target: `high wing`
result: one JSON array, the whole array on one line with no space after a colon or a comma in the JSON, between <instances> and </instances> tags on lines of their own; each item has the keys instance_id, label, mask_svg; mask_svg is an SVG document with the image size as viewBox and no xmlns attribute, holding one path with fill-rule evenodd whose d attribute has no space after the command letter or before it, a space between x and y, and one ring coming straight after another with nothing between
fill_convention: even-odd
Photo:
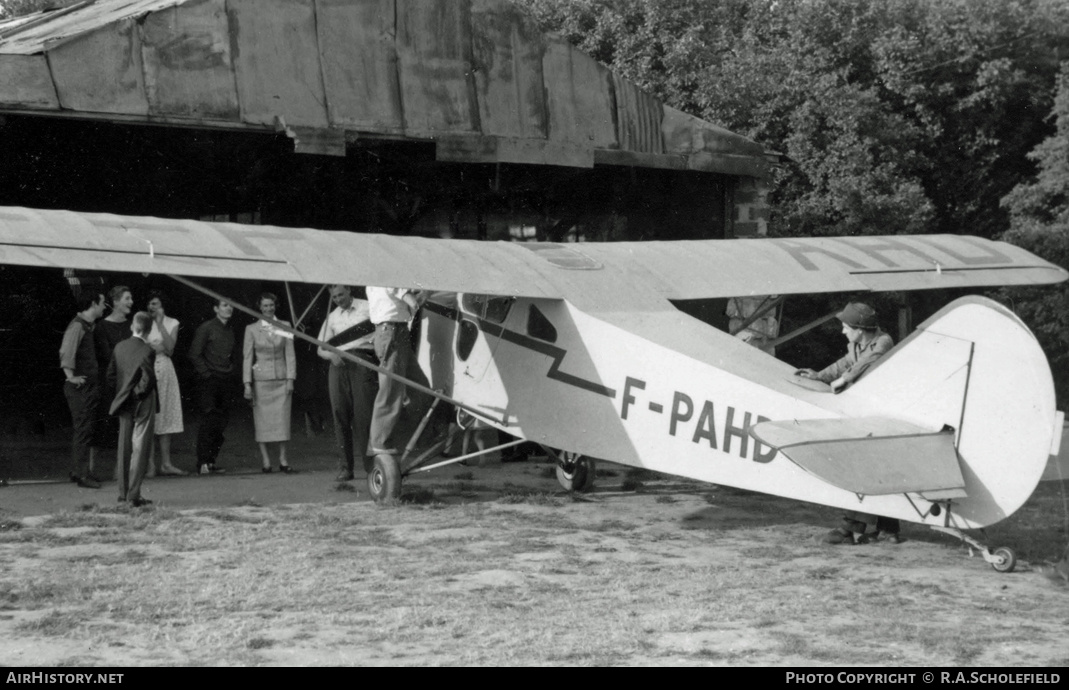
<instances>
[{"instance_id":1,"label":"high wing","mask_svg":"<svg viewBox=\"0 0 1069 690\"><path fill-rule=\"evenodd\" d=\"M965 236L877 236L842 238L764 239L564 244L489 242L404 237L283 227L0 207L0 263L112 271L324 283L342 283L434 288L438 290L602 302L607 307L617 296L639 294L662 299L701 299L744 295L899 290L1054 283L1067 279L1068 272L1012 245Z\"/></svg>"}]
</instances>

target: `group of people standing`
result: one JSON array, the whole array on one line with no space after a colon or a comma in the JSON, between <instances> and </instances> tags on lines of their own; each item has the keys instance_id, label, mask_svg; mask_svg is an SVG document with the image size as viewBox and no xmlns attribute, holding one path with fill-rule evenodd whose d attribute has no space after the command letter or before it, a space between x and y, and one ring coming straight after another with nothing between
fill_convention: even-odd
<instances>
[{"instance_id":1,"label":"group of people standing","mask_svg":"<svg viewBox=\"0 0 1069 690\"><path fill-rule=\"evenodd\" d=\"M85 488L100 488L101 449L117 446L116 469L120 500L141 506L149 502L139 494L144 476L189 474L172 463L170 437L184 431L181 392L173 358L180 328L180 322L166 314L166 297L159 291L150 292L147 310L131 315L134 301L131 289L118 285L108 292L112 312L104 318L107 303L102 292L83 292L76 299L78 313L66 328L60 350L60 363L66 378L64 390L74 427L70 479ZM200 474L222 473L215 463L223 444L231 403L236 397L234 378L236 341L230 321L234 308L223 299L213 304L214 317L198 327L188 354L196 375L196 402L203 416L196 440L197 470ZM290 434L289 411L296 369L292 339L261 321L247 327L243 368L247 397L253 404L258 438L263 452L264 471L270 471L267 443L278 444L282 472L293 472L286 462L285 444ZM273 317L277 297L265 292L259 302L265 316Z\"/></svg>"},{"instance_id":2,"label":"group of people standing","mask_svg":"<svg viewBox=\"0 0 1069 690\"><path fill-rule=\"evenodd\" d=\"M86 488L100 488L101 480L96 474L100 462L99 451L115 443L118 447L116 477L119 481L119 499L142 506L146 501L140 497L140 483L146 473L185 474L171 463L170 436L183 430L181 403L176 372L170 358L177 338L178 321L165 315L163 294L150 294L149 312L138 312L131 317L133 302L132 292L125 286L117 286L110 291L112 312L105 318L105 295L97 292L84 292L76 299L78 312L65 331L60 350L61 367L66 377L64 392L74 425L71 480ZM160 460L157 468L154 440L160 438ZM101 405L106 403L110 420L100 414Z\"/></svg>"},{"instance_id":3,"label":"group of people standing","mask_svg":"<svg viewBox=\"0 0 1069 690\"><path fill-rule=\"evenodd\" d=\"M81 487L100 488L100 450L117 445L116 478L119 484L119 500L139 506L151 502L141 497L140 488L144 476L188 474L171 462L171 436L185 431L179 382L173 359L181 323L166 314L166 297L158 291L150 292L147 310L133 314L134 296L127 286L117 286L108 293L112 312L104 318L107 304L103 293L85 292L76 299L78 312L65 331L60 350L61 367L66 375L64 390L74 427L70 479ZM358 357L404 377L415 363L408 330L423 300L418 290L367 287L368 300L354 298L350 286L332 285L331 295L334 306L321 328L319 356L331 362L328 385L340 458L339 482L353 480L356 456L368 470L370 457L378 453L397 453L398 443L392 436L405 401L405 386L394 379L353 363L347 356ZM291 435L292 401L297 370L293 336L275 321L278 297L265 291L257 303L264 318L245 327L241 371L244 398L252 404L256 440L261 451L262 473L273 472L270 447L276 448L279 472L290 474L297 472L288 462L286 448ZM214 316L197 327L187 355L195 373L195 401L202 418L196 438L197 474L207 475L226 472L217 463L237 390L236 339L232 323L234 307L223 299L212 305Z\"/></svg>"}]
</instances>

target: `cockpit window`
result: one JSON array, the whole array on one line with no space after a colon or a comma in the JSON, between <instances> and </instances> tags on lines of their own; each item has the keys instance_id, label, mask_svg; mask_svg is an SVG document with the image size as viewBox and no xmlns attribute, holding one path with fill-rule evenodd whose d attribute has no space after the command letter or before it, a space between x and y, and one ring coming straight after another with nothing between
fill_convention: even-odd
<instances>
[{"instance_id":1,"label":"cockpit window","mask_svg":"<svg viewBox=\"0 0 1069 690\"><path fill-rule=\"evenodd\" d=\"M552 343L556 342L557 338L557 332L555 328L545 315L534 305L530 305L528 310L527 327L527 334L538 339Z\"/></svg>"},{"instance_id":2,"label":"cockpit window","mask_svg":"<svg viewBox=\"0 0 1069 690\"><path fill-rule=\"evenodd\" d=\"M461 306L464 311L493 323L501 324L505 321L515 299L511 297L500 297L465 293L462 298Z\"/></svg>"},{"instance_id":3,"label":"cockpit window","mask_svg":"<svg viewBox=\"0 0 1069 690\"><path fill-rule=\"evenodd\" d=\"M462 319L460 323L459 331L457 339L457 356L460 361L466 361L470 355L478 338L479 330L475 323L467 319Z\"/></svg>"}]
</instances>

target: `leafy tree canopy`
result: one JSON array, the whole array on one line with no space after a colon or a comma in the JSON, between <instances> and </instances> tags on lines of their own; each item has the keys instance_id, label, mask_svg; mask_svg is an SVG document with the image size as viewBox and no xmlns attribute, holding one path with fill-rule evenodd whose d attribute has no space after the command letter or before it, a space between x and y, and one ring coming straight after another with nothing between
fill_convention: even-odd
<instances>
[{"instance_id":1,"label":"leafy tree canopy","mask_svg":"<svg viewBox=\"0 0 1069 690\"><path fill-rule=\"evenodd\" d=\"M1028 157L1039 165L1039 172L1034 179L1020 184L1001 201L1010 214L1011 228L1002 238L1027 249L1059 265L1069 267L1069 61L1062 62L1052 115L1056 125L1056 132L1036 147ZM1069 398L1069 337L1069 286L1063 284L1057 288L1003 290L1001 296L1033 329L1048 355L1062 400Z\"/></svg>"},{"instance_id":2,"label":"leafy tree canopy","mask_svg":"<svg viewBox=\"0 0 1069 690\"><path fill-rule=\"evenodd\" d=\"M1050 110L1057 51L1069 47L1069 4L1053 0L588 0L524 0L543 29L557 33L672 105L751 137L788 158L774 182L771 232L784 235L962 232L994 237L1008 229L1008 215L998 200L1036 169L1026 154L1051 131L1045 117Z\"/></svg>"},{"instance_id":3,"label":"leafy tree canopy","mask_svg":"<svg viewBox=\"0 0 1069 690\"><path fill-rule=\"evenodd\" d=\"M0 20L24 15L39 11L60 9L74 4L82 0L0 0Z\"/></svg>"}]
</instances>

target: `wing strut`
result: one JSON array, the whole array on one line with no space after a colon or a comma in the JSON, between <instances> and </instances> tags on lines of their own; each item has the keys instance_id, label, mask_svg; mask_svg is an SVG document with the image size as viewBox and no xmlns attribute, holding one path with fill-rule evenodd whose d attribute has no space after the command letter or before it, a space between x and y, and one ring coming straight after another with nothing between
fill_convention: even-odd
<instances>
[{"instance_id":1,"label":"wing strut","mask_svg":"<svg viewBox=\"0 0 1069 690\"><path fill-rule=\"evenodd\" d=\"M755 321L763 316L768 312L783 303L785 299L783 296L774 297L770 295L765 297L760 306L735 329L730 334L735 335L749 327Z\"/></svg>"},{"instance_id":2,"label":"wing strut","mask_svg":"<svg viewBox=\"0 0 1069 690\"><path fill-rule=\"evenodd\" d=\"M769 348L773 348L807 332L820 325L834 318L838 311L838 309L805 325L787 334L765 344L764 347Z\"/></svg>"},{"instance_id":3,"label":"wing strut","mask_svg":"<svg viewBox=\"0 0 1069 690\"><path fill-rule=\"evenodd\" d=\"M304 333L294 327L272 318L268 318L230 298L213 291L179 275L167 274L167 276L216 300L226 301L236 309L257 319L269 322L277 329L291 334L295 337L316 345L345 359L399 381L416 390L465 410L479 418L486 419L502 426L508 426L505 421L488 413L484 410L470 406L433 389L399 375L395 374Z\"/></svg>"}]
</instances>

